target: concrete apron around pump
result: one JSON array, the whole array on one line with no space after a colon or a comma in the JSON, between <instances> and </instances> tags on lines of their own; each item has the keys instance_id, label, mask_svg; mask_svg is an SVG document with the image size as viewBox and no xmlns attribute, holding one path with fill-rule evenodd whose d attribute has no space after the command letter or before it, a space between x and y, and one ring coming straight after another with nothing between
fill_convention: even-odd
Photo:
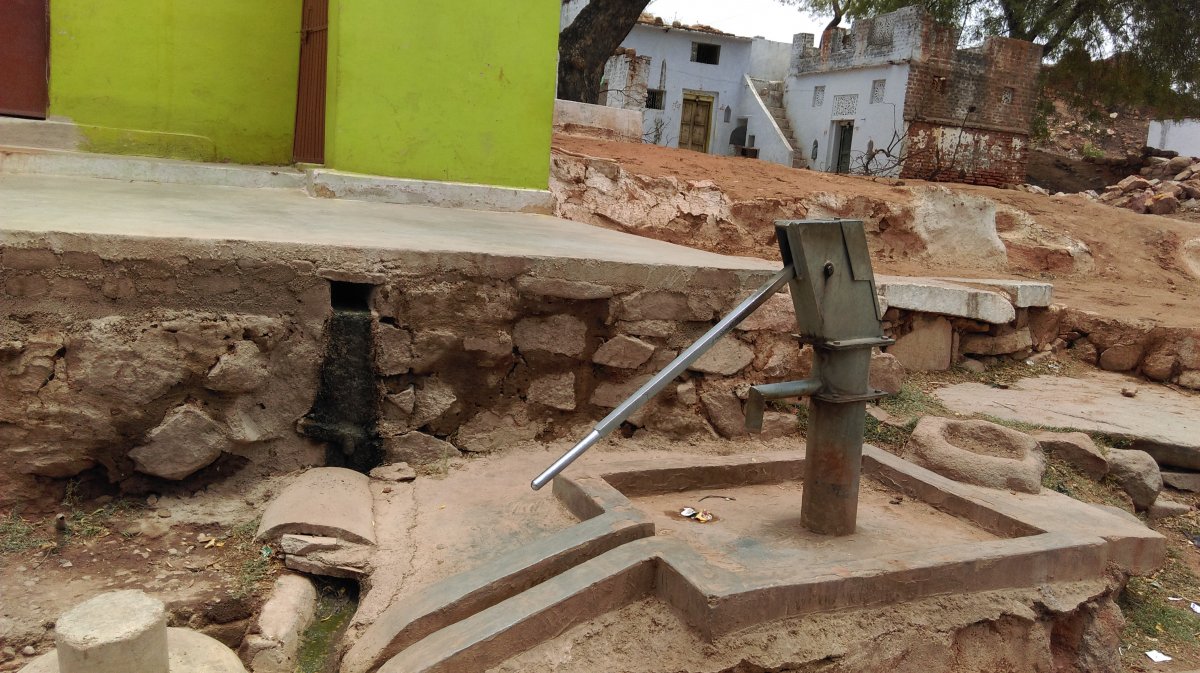
<instances>
[{"instance_id":1,"label":"concrete apron around pump","mask_svg":"<svg viewBox=\"0 0 1200 673\"><path fill-rule=\"evenodd\" d=\"M801 341L812 344L816 353L813 376L806 380L751 387L746 410L746 427L752 432L761 430L765 400L812 396L800 521L811 532L826 535L851 535L856 526L866 403L884 395L868 387L871 348L894 343L884 336L870 259L862 220L804 220L776 222L776 234L785 267L598 423L594 430L531 482L534 489L540 489L598 441L620 425L787 283L792 297Z\"/></svg>"}]
</instances>

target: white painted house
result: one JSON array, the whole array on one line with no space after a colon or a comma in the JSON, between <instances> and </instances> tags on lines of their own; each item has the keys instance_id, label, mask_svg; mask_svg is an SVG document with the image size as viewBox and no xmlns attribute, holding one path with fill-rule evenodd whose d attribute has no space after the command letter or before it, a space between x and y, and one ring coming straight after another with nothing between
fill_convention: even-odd
<instances>
[{"instance_id":1,"label":"white painted house","mask_svg":"<svg viewBox=\"0 0 1200 673\"><path fill-rule=\"evenodd\" d=\"M1147 145L1158 149L1175 151L1181 155L1193 157L1200 156L1200 119L1182 119L1180 120L1171 120L1151 121L1149 128Z\"/></svg>"},{"instance_id":2,"label":"white painted house","mask_svg":"<svg viewBox=\"0 0 1200 673\"><path fill-rule=\"evenodd\" d=\"M733 35L705 26L674 25L644 14L606 66L600 104L643 111L643 141L721 155L743 154L790 165L792 161L791 130L782 111L782 100L775 100L775 116L767 106L768 81L781 82L788 70L792 45L759 37L750 38ZM562 27L570 25L587 0L572 0L563 6Z\"/></svg>"}]
</instances>

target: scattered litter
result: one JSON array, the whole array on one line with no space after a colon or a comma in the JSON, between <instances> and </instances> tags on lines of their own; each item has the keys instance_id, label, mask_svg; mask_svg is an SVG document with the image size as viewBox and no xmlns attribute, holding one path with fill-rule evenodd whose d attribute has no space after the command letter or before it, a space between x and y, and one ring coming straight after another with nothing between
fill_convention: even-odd
<instances>
[{"instance_id":1,"label":"scattered litter","mask_svg":"<svg viewBox=\"0 0 1200 673\"><path fill-rule=\"evenodd\" d=\"M691 519L702 524L714 520L715 516L710 512L706 510L698 510L692 507L688 506L681 509L679 513L682 517Z\"/></svg>"},{"instance_id":2,"label":"scattered litter","mask_svg":"<svg viewBox=\"0 0 1200 673\"><path fill-rule=\"evenodd\" d=\"M903 500L904 500L903 496L895 496L889 500L889 504L896 505L902 504Z\"/></svg>"},{"instance_id":3,"label":"scattered litter","mask_svg":"<svg viewBox=\"0 0 1200 673\"><path fill-rule=\"evenodd\" d=\"M1181 597L1168 596L1166 600L1174 602L1182 601L1185 600Z\"/></svg>"},{"instance_id":4,"label":"scattered litter","mask_svg":"<svg viewBox=\"0 0 1200 673\"><path fill-rule=\"evenodd\" d=\"M1172 657L1168 656L1157 650L1145 651L1146 656L1156 663L1162 663L1172 661Z\"/></svg>"},{"instance_id":5,"label":"scattered litter","mask_svg":"<svg viewBox=\"0 0 1200 673\"><path fill-rule=\"evenodd\" d=\"M1194 602L1190 602L1190 609L1195 613L1200 614L1200 605Z\"/></svg>"},{"instance_id":6,"label":"scattered litter","mask_svg":"<svg viewBox=\"0 0 1200 673\"><path fill-rule=\"evenodd\" d=\"M728 501L736 501L736 498L730 496L714 495L707 495L700 498L699 501L703 501L703 500L711 498L715 498L722 499Z\"/></svg>"},{"instance_id":7,"label":"scattered litter","mask_svg":"<svg viewBox=\"0 0 1200 673\"><path fill-rule=\"evenodd\" d=\"M1132 398L1136 396L1138 392L1138 388L1134 387L1123 387L1120 392L1123 397Z\"/></svg>"},{"instance_id":8,"label":"scattered litter","mask_svg":"<svg viewBox=\"0 0 1200 673\"><path fill-rule=\"evenodd\" d=\"M1195 547L1200 547L1200 536L1196 536L1192 538L1191 537L1191 541Z\"/></svg>"},{"instance_id":9,"label":"scattered litter","mask_svg":"<svg viewBox=\"0 0 1200 673\"><path fill-rule=\"evenodd\" d=\"M273 549L269 546L263 546L260 551L260 554L263 559L266 559L271 557L273 553Z\"/></svg>"}]
</instances>

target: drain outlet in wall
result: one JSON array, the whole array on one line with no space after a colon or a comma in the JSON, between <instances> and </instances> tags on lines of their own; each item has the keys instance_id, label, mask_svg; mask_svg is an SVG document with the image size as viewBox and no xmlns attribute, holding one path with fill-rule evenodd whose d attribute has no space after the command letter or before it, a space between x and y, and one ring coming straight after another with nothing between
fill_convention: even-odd
<instances>
[{"instance_id":1,"label":"drain outlet in wall","mask_svg":"<svg viewBox=\"0 0 1200 673\"><path fill-rule=\"evenodd\" d=\"M326 445L326 465L347 468L366 473L381 463L383 451L377 431L379 397L374 363L373 342L373 317L368 305L372 285L330 281L330 293L333 312L328 324L326 351L320 374L319 388L312 408L297 425L301 433Z\"/></svg>"}]
</instances>

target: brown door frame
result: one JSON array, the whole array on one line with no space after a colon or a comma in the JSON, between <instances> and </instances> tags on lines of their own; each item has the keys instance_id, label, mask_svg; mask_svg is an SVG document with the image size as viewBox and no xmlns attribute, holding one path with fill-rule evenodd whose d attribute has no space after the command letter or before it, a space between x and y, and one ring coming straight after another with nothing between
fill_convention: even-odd
<instances>
[{"instance_id":1,"label":"brown door frame","mask_svg":"<svg viewBox=\"0 0 1200 673\"><path fill-rule=\"evenodd\" d=\"M686 109L688 100L692 102L694 107L707 106L708 111L702 150L694 150L709 153L714 126L713 121L714 111L716 107L716 96L712 94L685 90L683 96L683 109ZM682 128L685 124L689 126L689 141L692 141L692 137L695 126L694 117L690 121L683 118L681 108L681 129L680 133L682 136ZM688 142L690 150L693 142Z\"/></svg>"},{"instance_id":2,"label":"brown door frame","mask_svg":"<svg viewBox=\"0 0 1200 673\"><path fill-rule=\"evenodd\" d=\"M296 114L294 131L293 162L323 164L325 145L325 113L328 46L328 0L303 0Z\"/></svg>"},{"instance_id":3,"label":"brown door frame","mask_svg":"<svg viewBox=\"0 0 1200 673\"><path fill-rule=\"evenodd\" d=\"M0 115L44 119L48 113L49 75L49 0L0 0L0 71L5 73L5 81L0 90Z\"/></svg>"}]
</instances>

